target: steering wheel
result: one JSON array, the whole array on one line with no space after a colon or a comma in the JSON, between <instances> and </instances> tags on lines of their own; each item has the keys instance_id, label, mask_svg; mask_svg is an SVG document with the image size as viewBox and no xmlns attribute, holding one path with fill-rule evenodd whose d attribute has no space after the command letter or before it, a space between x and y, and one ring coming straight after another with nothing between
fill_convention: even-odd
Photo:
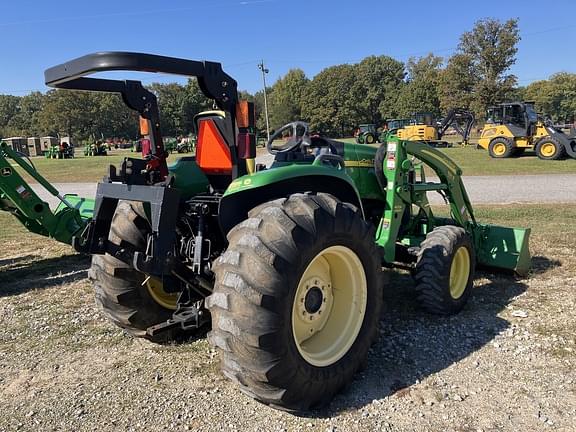
<instances>
[{"instance_id":1,"label":"steering wheel","mask_svg":"<svg viewBox=\"0 0 576 432\"><path fill-rule=\"evenodd\" d=\"M267 151L271 154L277 154L290 152L298 148L302 143L309 144L310 140L308 133L308 124L301 121L295 121L285 125L276 131L269 139L266 145ZM289 131L292 133L286 143L278 147L273 147L272 144L276 139L281 138L285 131Z\"/></svg>"}]
</instances>

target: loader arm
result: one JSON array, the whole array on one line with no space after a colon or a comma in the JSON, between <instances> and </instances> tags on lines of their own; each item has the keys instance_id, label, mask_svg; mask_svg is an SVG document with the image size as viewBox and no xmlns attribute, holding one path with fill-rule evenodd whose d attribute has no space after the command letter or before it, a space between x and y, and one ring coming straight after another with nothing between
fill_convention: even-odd
<instances>
[{"instance_id":1,"label":"loader arm","mask_svg":"<svg viewBox=\"0 0 576 432\"><path fill-rule=\"evenodd\" d=\"M0 209L12 214L31 232L52 238L60 242L70 244L73 236L79 234L84 228L92 216L94 201L72 195L63 196L56 189L16 152L5 144L1 142L0 147ZM16 167L21 168L47 190L62 202L53 212L47 203L39 197L17 171Z\"/></svg>"},{"instance_id":2,"label":"loader arm","mask_svg":"<svg viewBox=\"0 0 576 432\"><path fill-rule=\"evenodd\" d=\"M528 248L529 229L503 227L478 223L474 215L474 211L462 180L462 171L454 162L443 153L425 144L414 141L401 141L396 139L388 141L386 157L384 161L383 171L387 184L386 204L384 214L377 232L377 243L384 248L385 262L396 263L399 242L407 247L418 245L429 232L439 225L445 224L446 220L434 216L426 195L431 190L442 194L450 207L453 223L465 228L471 237L476 250L478 263L483 266L513 270L522 275L527 274L530 264L530 256ZM422 163L432 169L438 177L439 182L426 182ZM414 157L422 162L415 162Z\"/></svg>"},{"instance_id":3,"label":"loader arm","mask_svg":"<svg viewBox=\"0 0 576 432\"><path fill-rule=\"evenodd\" d=\"M448 128L452 126L462 137L464 143L467 143L472 128L475 122L475 117L473 113L467 110L456 108L449 111L449 112L438 128L438 139L441 139ZM464 122L461 126L459 120Z\"/></svg>"}]
</instances>

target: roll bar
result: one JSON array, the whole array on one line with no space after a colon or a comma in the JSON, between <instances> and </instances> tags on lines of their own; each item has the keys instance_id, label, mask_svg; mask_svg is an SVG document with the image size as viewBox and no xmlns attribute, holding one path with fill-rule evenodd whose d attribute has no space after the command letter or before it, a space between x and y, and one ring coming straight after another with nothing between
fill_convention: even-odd
<instances>
[{"instance_id":1,"label":"roll bar","mask_svg":"<svg viewBox=\"0 0 576 432\"><path fill-rule=\"evenodd\" d=\"M144 87L140 81L103 79L104 78L89 78L85 76L100 72L121 70L171 74L192 77L197 77L200 88L206 97L213 99L219 108L231 113L230 117L234 122L238 100L237 82L223 71L220 63L205 61L197 61L135 52L99 52L80 57L45 70L45 84L51 87L65 89L120 93L125 104L132 109L138 111L140 115L150 121L152 131L151 136L153 154L163 177L167 174L166 157L160 129L158 106L156 96Z\"/></svg>"}]
</instances>

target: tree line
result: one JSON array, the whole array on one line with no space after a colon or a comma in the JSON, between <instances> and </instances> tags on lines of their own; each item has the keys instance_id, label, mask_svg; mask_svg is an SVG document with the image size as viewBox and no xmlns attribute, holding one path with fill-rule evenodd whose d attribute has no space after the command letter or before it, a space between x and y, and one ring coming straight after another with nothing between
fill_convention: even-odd
<instances>
[{"instance_id":1,"label":"tree line","mask_svg":"<svg viewBox=\"0 0 576 432\"><path fill-rule=\"evenodd\" d=\"M509 72L515 62L520 35L517 20L484 19L477 22L471 30L462 34L457 49L447 60L433 54L409 59L406 63L385 55L367 57L355 64L344 64L327 67L311 79L300 69L292 69L267 89L270 125L273 129L294 120L308 120L312 129L331 136L349 136L357 125L363 123L383 124L387 119L409 117L416 112L432 112L438 119L452 107L471 109L481 122L488 106L504 101L534 100L538 111L558 122L572 122L576 113L576 74L560 72L545 80L534 82L525 87L518 86L517 77ZM51 90L46 93L33 92L25 96L0 95L0 136L36 136L69 134L79 140L105 137L136 138L138 133L137 114L126 107L118 95L60 90ZM202 93L195 79L189 79L186 85L153 83L147 87L158 96L163 133L168 136L187 135L194 132L193 115L214 106ZM265 130L263 90L252 94L241 90L240 97L255 102L258 129Z\"/></svg>"}]
</instances>

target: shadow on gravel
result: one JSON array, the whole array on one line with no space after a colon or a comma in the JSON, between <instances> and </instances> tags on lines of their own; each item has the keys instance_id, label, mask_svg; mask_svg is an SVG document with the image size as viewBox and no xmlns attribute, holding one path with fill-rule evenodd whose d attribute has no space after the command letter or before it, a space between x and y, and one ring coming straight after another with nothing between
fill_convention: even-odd
<instances>
[{"instance_id":1,"label":"shadow on gravel","mask_svg":"<svg viewBox=\"0 0 576 432\"><path fill-rule=\"evenodd\" d=\"M406 274L393 273L384 296L385 309L379 327L379 336L370 353L367 366L344 392L337 396L326 409L308 413L307 417L323 418L335 416L343 411L360 408L382 398L391 397L403 397L411 391L410 386L437 372L444 370L460 360L464 359L491 341L495 336L509 327L510 323L497 315L517 296L527 289L527 285L511 276L496 276L489 273L477 272L477 277L490 281L475 287L473 295L468 304L458 315L447 317L430 315L416 308L415 304L412 278Z\"/></svg>"},{"instance_id":2,"label":"shadow on gravel","mask_svg":"<svg viewBox=\"0 0 576 432\"><path fill-rule=\"evenodd\" d=\"M562 266L561 261L554 259L550 259L546 257L542 256L533 256L531 262L531 273L537 275L545 273L550 270L558 267Z\"/></svg>"},{"instance_id":3,"label":"shadow on gravel","mask_svg":"<svg viewBox=\"0 0 576 432\"><path fill-rule=\"evenodd\" d=\"M55 286L80 280L86 278L88 269L90 265L90 257L76 254L71 254L58 257L36 260L29 260L30 257L23 257L19 259L6 269L0 269L0 297L4 297L18 295L32 290L49 288Z\"/></svg>"},{"instance_id":4,"label":"shadow on gravel","mask_svg":"<svg viewBox=\"0 0 576 432\"><path fill-rule=\"evenodd\" d=\"M4 267L6 266L11 267L24 261L29 261L37 258L37 256L33 255L24 255L26 256L13 257L15 258L0 259L0 267Z\"/></svg>"}]
</instances>

